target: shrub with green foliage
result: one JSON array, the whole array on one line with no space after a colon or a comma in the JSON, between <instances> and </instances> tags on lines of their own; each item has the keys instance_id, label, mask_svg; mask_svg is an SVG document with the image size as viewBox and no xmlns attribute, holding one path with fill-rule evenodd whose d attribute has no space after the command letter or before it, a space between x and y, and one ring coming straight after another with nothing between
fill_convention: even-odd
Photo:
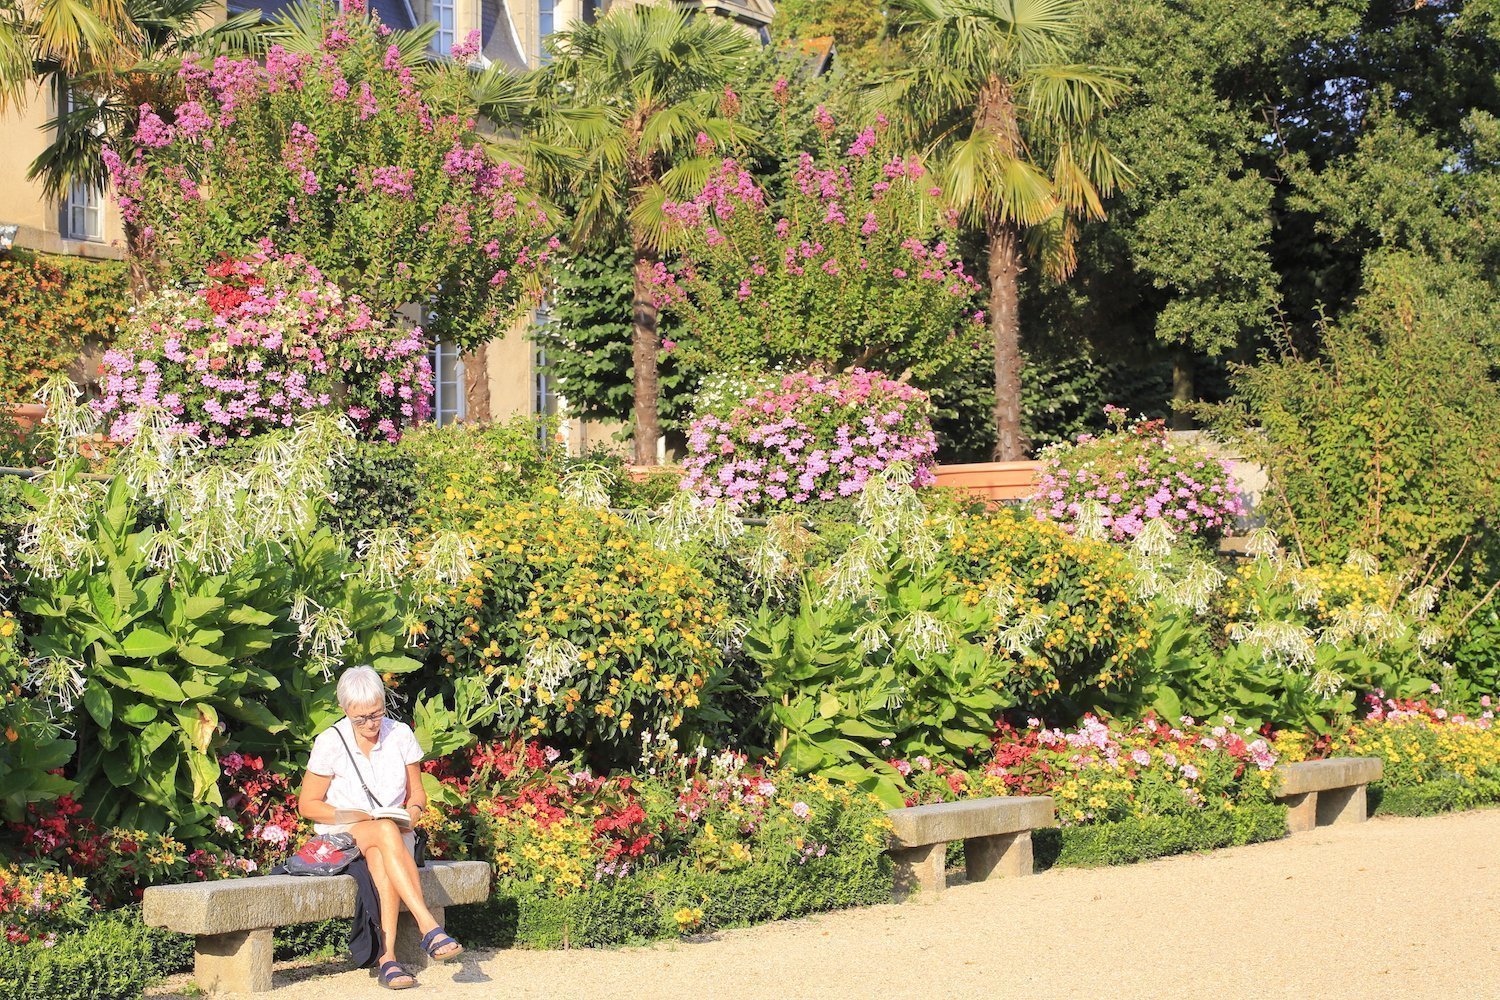
<instances>
[{"instance_id":1,"label":"shrub with green foliage","mask_svg":"<svg viewBox=\"0 0 1500 1000\"><path fill-rule=\"evenodd\" d=\"M1500 390L1485 317L1473 314L1463 299L1448 298L1420 258L1393 254L1370 267L1362 297L1350 315L1324 328L1320 355L1306 358L1290 350L1235 372L1236 401L1199 410L1250 459L1263 464L1272 483L1262 503L1273 524L1305 562L1339 562L1356 549L1390 562L1455 547L1463 537L1500 518Z\"/></svg>"},{"instance_id":2,"label":"shrub with green foliage","mask_svg":"<svg viewBox=\"0 0 1500 1000\"><path fill-rule=\"evenodd\" d=\"M1187 814L1132 817L1115 822L1037 830L1033 835L1038 867L1091 867L1128 864L1170 855L1211 850L1278 839L1288 834L1285 805L1257 802L1222 810L1207 810Z\"/></svg>"},{"instance_id":3,"label":"shrub with green foliage","mask_svg":"<svg viewBox=\"0 0 1500 1000\"><path fill-rule=\"evenodd\" d=\"M0 254L0 314L4 319L4 349L0 351L0 406L32 401L33 395L50 376L67 372L85 348L112 342L117 324L123 322L132 300L125 265L114 261L93 261L13 249Z\"/></svg>"},{"instance_id":4,"label":"shrub with green foliage","mask_svg":"<svg viewBox=\"0 0 1500 1000\"><path fill-rule=\"evenodd\" d=\"M722 680L723 658L715 640L724 616L710 581L684 559L655 547L618 515L562 501L550 487L539 501L480 507L472 513L466 578L431 610L431 662L438 672L436 690L445 690L456 676L477 676L494 685L500 700L497 729L586 749L594 763L635 761L639 731L671 731L691 717L711 715L711 693Z\"/></svg>"},{"instance_id":5,"label":"shrub with green foliage","mask_svg":"<svg viewBox=\"0 0 1500 1000\"><path fill-rule=\"evenodd\" d=\"M130 1000L141 995L145 988L168 973L191 965L191 938L144 927L137 911L128 909L96 916L82 932L61 935L50 948L37 944L13 945L0 942L0 1000Z\"/></svg>"}]
</instances>

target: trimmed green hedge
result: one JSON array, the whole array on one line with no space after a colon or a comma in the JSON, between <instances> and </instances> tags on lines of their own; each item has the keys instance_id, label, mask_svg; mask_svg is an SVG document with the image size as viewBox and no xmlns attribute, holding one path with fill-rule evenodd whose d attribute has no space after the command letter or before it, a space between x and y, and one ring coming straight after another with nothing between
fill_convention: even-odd
<instances>
[{"instance_id":1,"label":"trimmed green hedge","mask_svg":"<svg viewBox=\"0 0 1500 1000\"><path fill-rule=\"evenodd\" d=\"M1483 778L1468 780L1453 778L1428 782L1413 786L1386 786L1376 783L1369 787L1372 814L1414 817L1427 816L1500 804L1500 780Z\"/></svg>"},{"instance_id":2,"label":"trimmed green hedge","mask_svg":"<svg viewBox=\"0 0 1500 1000\"><path fill-rule=\"evenodd\" d=\"M1286 807L1278 804L1259 803L1242 805L1231 812L1204 811L1190 814L1141 817L1113 823L1056 828L1033 832L1035 854L1039 867L1091 867L1128 864L1176 854L1204 851L1277 839L1287 835Z\"/></svg>"},{"instance_id":3,"label":"trimmed green hedge","mask_svg":"<svg viewBox=\"0 0 1500 1000\"><path fill-rule=\"evenodd\" d=\"M192 966L192 939L145 927L134 908L101 915L84 931L59 936L54 946L0 944L0 1000L127 1000L141 995L145 987L169 972Z\"/></svg>"},{"instance_id":4,"label":"trimmed green hedge","mask_svg":"<svg viewBox=\"0 0 1500 1000\"><path fill-rule=\"evenodd\" d=\"M501 880L489 902L449 909L446 928L463 942L483 947L558 948L631 944L680 936L681 930L674 915L681 909L702 909L701 930L707 931L802 916L822 911L890 902L892 872L887 854L843 858L832 855L793 868L761 863L737 871L712 873L669 865L612 882L601 882L577 894L559 898L523 883Z\"/></svg>"}]
</instances>

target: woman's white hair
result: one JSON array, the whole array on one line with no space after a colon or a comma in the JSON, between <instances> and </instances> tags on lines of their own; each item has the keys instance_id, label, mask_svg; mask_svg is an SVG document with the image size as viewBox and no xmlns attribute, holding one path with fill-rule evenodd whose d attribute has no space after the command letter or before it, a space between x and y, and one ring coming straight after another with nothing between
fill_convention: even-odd
<instances>
[{"instance_id":1,"label":"woman's white hair","mask_svg":"<svg viewBox=\"0 0 1500 1000\"><path fill-rule=\"evenodd\" d=\"M338 681L337 696L340 708L347 713L350 709L372 705L383 706L385 702L386 688L379 674L370 666L356 666L345 670Z\"/></svg>"}]
</instances>

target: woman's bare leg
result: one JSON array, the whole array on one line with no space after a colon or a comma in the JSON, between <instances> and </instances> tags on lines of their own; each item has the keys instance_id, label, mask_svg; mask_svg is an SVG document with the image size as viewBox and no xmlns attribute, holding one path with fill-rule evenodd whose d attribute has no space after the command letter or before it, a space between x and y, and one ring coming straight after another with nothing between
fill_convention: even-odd
<instances>
[{"instance_id":1,"label":"woman's bare leg","mask_svg":"<svg viewBox=\"0 0 1500 1000\"><path fill-rule=\"evenodd\" d=\"M423 897L417 868L397 825L389 820L370 820L354 824L350 831L363 852L378 851L381 855L387 877L394 890L418 924L419 931L424 935L438 924L426 905ZM457 946L451 945L440 950L439 954L447 954Z\"/></svg>"},{"instance_id":2,"label":"woman's bare leg","mask_svg":"<svg viewBox=\"0 0 1500 1000\"><path fill-rule=\"evenodd\" d=\"M386 962L395 960L395 943L401 900L389 878L382 851L373 847L364 853L374 885L379 895L382 939L382 949L377 961L377 969ZM394 981L397 985L402 982L402 977L396 977ZM406 979L415 979L408 975Z\"/></svg>"}]
</instances>

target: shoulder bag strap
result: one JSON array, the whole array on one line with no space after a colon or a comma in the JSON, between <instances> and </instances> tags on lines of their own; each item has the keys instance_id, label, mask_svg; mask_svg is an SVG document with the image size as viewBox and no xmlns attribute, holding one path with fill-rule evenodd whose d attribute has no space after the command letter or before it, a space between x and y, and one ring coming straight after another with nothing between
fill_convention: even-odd
<instances>
[{"instance_id":1,"label":"shoulder bag strap","mask_svg":"<svg viewBox=\"0 0 1500 1000\"><path fill-rule=\"evenodd\" d=\"M365 793L375 808L385 808L373 794L363 776L362 771L353 752L343 734L337 728L337 723L332 728L344 746L360 783Z\"/></svg>"}]
</instances>

